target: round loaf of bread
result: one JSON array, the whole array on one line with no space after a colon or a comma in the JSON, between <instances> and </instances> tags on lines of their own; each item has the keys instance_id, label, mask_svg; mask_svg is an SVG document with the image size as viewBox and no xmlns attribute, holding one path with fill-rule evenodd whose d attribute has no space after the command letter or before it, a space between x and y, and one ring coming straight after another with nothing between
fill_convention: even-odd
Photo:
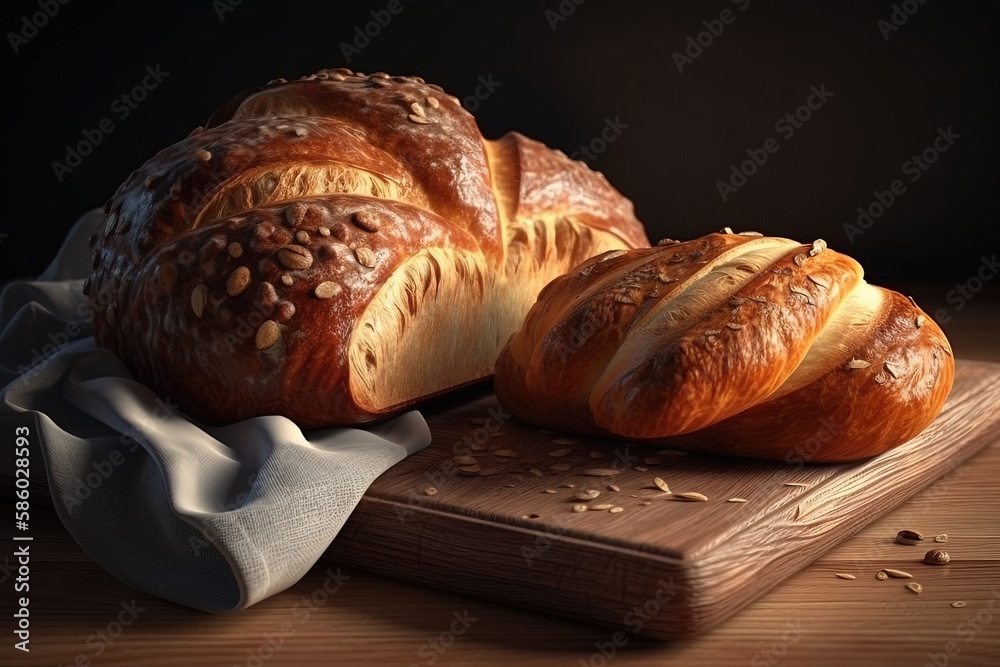
<instances>
[{"instance_id":1,"label":"round loaf of bread","mask_svg":"<svg viewBox=\"0 0 1000 667\"><path fill-rule=\"evenodd\" d=\"M491 376L498 354L546 283L589 257L613 249L649 246L630 202L588 167L515 132L488 142L456 98L416 77L394 77L335 69L290 82L280 80L242 94L216 112L205 127L160 152L132 174L107 204L107 222L94 240L93 271L86 284L97 343L114 351L137 378L196 418L217 424L268 414L284 415L306 428L354 424L390 415L424 398Z\"/></svg>"}]
</instances>

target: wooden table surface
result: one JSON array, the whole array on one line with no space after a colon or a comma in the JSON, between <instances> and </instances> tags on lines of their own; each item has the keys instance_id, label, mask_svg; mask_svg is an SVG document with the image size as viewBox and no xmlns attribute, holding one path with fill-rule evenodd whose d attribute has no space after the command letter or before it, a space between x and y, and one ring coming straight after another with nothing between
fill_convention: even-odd
<instances>
[{"instance_id":1,"label":"wooden table surface","mask_svg":"<svg viewBox=\"0 0 1000 667\"><path fill-rule=\"evenodd\" d=\"M665 643L503 606L343 568L317 566L293 588L235 615L210 616L153 598L116 581L81 552L51 512L34 513L31 582L31 654L24 654L12 648L13 574L0 559L0 607L6 640L0 651L1 665L233 666L288 665L498 665L540 666L665 665L904 665L911 666L1000 665L1000 441L784 582L721 626L697 639ZM945 326L959 357L1000 361L1000 313L995 300L983 296ZM920 567L921 595L905 589L903 580L876 581L874 572L883 567L914 570L913 562L928 546L903 547L892 542L897 531L905 527L931 535L947 533L952 562L941 568ZM856 581L835 578L837 571L858 575ZM9 516L11 502L1 502L0 513ZM948 286L938 288L942 301Z\"/></svg>"}]
</instances>

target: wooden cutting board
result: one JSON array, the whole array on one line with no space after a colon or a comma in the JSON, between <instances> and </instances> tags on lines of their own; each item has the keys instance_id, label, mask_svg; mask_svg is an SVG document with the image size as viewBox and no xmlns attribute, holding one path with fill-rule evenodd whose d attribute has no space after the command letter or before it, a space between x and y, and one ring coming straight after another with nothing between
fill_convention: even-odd
<instances>
[{"instance_id":1,"label":"wooden cutting board","mask_svg":"<svg viewBox=\"0 0 1000 667\"><path fill-rule=\"evenodd\" d=\"M887 512L1000 437L1000 364L959 360L953 391L940 417L918 437L884 455L859 463L828 465L790 464L659 453L659 448L545 432L504 413L489 390L477 389L425 411L435 440L427 449L408 458L375 480L324 558L372 572L622 629L624 638L633 633L665 639L696 635L716 625L868 523ZM574 494L587 488L601 491L587 506L609 504L624 510L573 512ZM653 486L654 477L662 477L674 492L694 491L708 496L708 502L677 501ZM481 472L459 471L452 459L457 454L475 456ZM849 574L871 578L882 565L862 559ZM913 550L913 569L932 567L918 563L926 549ZM616 470L612 476L591 476L585 470ZM816 438L826 437L823 429L836 426L819 423ZM726 502L733 497L746 498L746 503Z\"/></svg>"}]
</instances>

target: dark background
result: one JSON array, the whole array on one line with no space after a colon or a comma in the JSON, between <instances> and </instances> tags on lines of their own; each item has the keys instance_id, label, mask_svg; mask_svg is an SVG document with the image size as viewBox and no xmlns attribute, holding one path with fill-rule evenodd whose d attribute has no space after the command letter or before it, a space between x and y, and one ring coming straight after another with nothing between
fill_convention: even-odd
<instances>
[{"instance_id":1,"label":"dark background","mask_svg":"<svg viewBox=\"0 0 1000 667\"><path fill-rule=\"evenodd\" d=\"M633 200L652 237L689 238L727 226L808 240L818 237L861 260L873 282L936 280L964 283L1000 246L997 228L997 66L996 25L990 3L908 2L918 10L885 41L876 22L893 14L892 2L799 2L729 1L663 3L587 0L579 5L563 0L564 20L549 24L561 2L488 3L399 0L404 9L348 63L340 50L387 0L344 3L247 0L218 16L222 0L180 4L70 1L15 54L8 38L0 48L5 69L6 207L0 223L0 278L40 273L77 215L102 203L128 174L159 149L183 137L238 91L280 76L295 78L326 66L419 75L463 99L474 93L480 76L500 83L474 112L487 138L514 129L571 153L598 136L609 117L628 126L591 164ZM724 203L715 184L771 136L781 148ZM870 229L850 243L843 227L898 177L908 188ZM106 116L116 127L60 184L51 165ZM728 7L737 18L680 74L671 56ZM950 127L962 137L912 184L901 171L903 163L932 144L939 127ZM822 85L834 95L788 140L774 130L775 121L805 102L811 86ZM111 112L114 99L141 82L148 64L170 73L124 121ZM4 6L5 31L22 32L23 17L39 11L38 1L17 0Z\"/></svg>"}]
</instances>

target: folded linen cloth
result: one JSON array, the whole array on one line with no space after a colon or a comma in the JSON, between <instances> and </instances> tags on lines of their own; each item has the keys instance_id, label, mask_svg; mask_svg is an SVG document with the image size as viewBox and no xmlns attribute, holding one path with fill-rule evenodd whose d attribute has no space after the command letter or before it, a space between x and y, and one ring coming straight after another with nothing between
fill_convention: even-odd
<instances>
[{"instance_id":1,"label":"folded linen cloth","mask_svg":"<svg viewBox=\"0 0 1000 667\"><path fill-rule=\"evenodd\" d=\"M33 476L39 475L42 462L60 520L85 551L111 573L139 590L198 609L215 612L241 610L296 583L326 550L372 481L389 467L431 443L427 424L417 411L364 430L344 427L303 433L292 421L280 416L261 417L219 427L199 423L132 378L117 356L96 346L89 327L87 302L81 287L90 267L87 238L103 222L104 214L94 210L77 221L53 262L36 281L10 283L0 294L0 415L30 412L37 416L40 432L31 434ZM13 477L15 458L5 455L0 462L0 473Z\"/></svg>"}]
</instances>

